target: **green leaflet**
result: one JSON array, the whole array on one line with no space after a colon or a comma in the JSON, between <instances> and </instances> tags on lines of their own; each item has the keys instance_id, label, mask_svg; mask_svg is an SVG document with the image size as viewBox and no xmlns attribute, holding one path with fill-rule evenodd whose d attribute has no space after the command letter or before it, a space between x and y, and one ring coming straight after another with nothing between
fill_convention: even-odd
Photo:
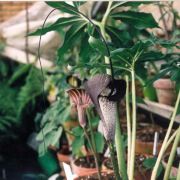
<instances>
[{"instance_id":1,"label":"green leaflet","mask_svg":"<svg viewBox=\"0 0 180 180\"><path fill-rule=\"evenodd\" d=\"M123 22L127 24L129 24L140 30L148 28L153 28L158 27L158 25L154 18L153 18L152 14L148 13L139 12L131 11L122 11L124 12L119 12L111 14L111 17L117 20L121 20Z\"/></svg>"},{"instance_id":2,"label":"green leaflet","mask_svg":"<svg viewBox=\"0 0 180 180\"><path fill-rule=\"evenodd\" d=\"M66 51L71 47L73 46L73 45L78 39L84 30L85 26L88 23L86 22L77 22L76 24L72 25L66 33L65 36L63 45L58 49L58 53L59 59L61 59Z\"/></svg>"},{"instance_id":3,"label":"green leaflet","mask_svg":"<svg viewBox=\"0 0 180 180\"><path fill-rule=\"evenodd\" d=\"M50 6L53 7L53 8L61 10L63 12L70 13L68 14L78 15L79 13L77 8L71 5L66 3L67 2L59 2L47 1L49 2L45 2Z\"/></svg>"},{"instance_id":4,"label":"green leaflet","mask_svg":"<svg viewBox=\"0 0 180 180\"><path fill-rule=\"evenodd\" d=\"M61 28L63 28L67 26L71 25L80 21L83 22L84 20L78 16L73 16L71 17L66 17L60 18L54 23L47 26L42 29L43 28L40 28L35 31L31 33L29 33L29 36L43 35L51 31L55 31Z\"/></svg>"}]
</instances>

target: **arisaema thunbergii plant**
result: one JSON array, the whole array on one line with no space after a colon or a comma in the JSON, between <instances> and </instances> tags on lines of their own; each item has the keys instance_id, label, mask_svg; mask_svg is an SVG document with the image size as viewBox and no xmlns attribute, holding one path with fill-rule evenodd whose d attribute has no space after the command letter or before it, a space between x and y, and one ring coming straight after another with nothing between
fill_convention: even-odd
<instances>
[{"instance_id":1,"label":"arisaema thunbergii plant","mask_svg":"<svg viewBox=\"0 0 180 180\"><path fill-rule=\"evenodd\" d=\"M84 85L87 93L89 94L103 123L104 129L104 135L110 147L116 179L134 180L135 158L136 122L137 124L136 113L137 115L136 106L137 102L135 80L137 79L141 81L144 80L142 76L146 76L145 69L146 62L154 64L155 60L168 59L168 56L172 57L173 54L164 54L156 48L156 45L164 46L164 44L161 40L154 38L152 34L147 31L147 28L159 28L151 13L138 12L138 6L144 2L117 2L109 1L103 15L99 16L93 15L93 18L84 14L79 10L79 6L85 3L74 2L71 4L64 2L47 2L48 5L63 12L68 13L70 17L63 18L61 17L54 23L42 28L31 34L34 35L44 34L50 31L56 30L59 28L69 27L65 35L63 45L58 49L57 58L61 65L67 66L69 64L65 60L66 53L75 46L75 56L73 56L75 60L74 67L71 69L81 74L81 69L85 78L93 75ZM128 137L127 164L125 161L125 152L123 148L122 136L118 114L118 104L122 97L126 90L127 131ZM170 140L169 136L177 110L179 102L179 96L178 96L171 122L162 149L166 149L165 148ZM162 150L159 154L152 176L153 180L156 178L158 166L164 153L164 150ZM114 143L117 155L117 163L114 155ZM177 45L168 41L168 45L172 47ZM132 102L132 112L130 112L130 102ZM124 78L126 82L120 81L119 78ZM164 70L163 73L170 71L168 66L168 70ZM123 7L128 7L128 10L124 10ZM179 73L179 69L176 68L177 70L175 74ZM158 73L159 77L162 73ZM129 86L129 82L131 82L131 86ZM78 109L82 112L82 108ZM109 119L111 114L111 122ZM114 127L116 124L116 130ZM130 91L132 95L130 96Z\"/></svg>"}]
</instances>

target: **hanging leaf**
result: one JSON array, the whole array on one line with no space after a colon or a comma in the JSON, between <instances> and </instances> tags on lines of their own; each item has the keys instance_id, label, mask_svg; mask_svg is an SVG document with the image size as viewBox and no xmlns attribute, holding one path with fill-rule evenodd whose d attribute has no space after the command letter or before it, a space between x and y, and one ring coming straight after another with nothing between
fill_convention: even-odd
<instances>
[{"instance_id":1,"label":"hanging leaf","mask_svg":"<svg viewBox=\"0 0 180 180\"><path fill-rule=\"evenodd\" d=\"M92 36L90 36L88 41L91 47L100 53L104 55L108 56L107 50L103 42L102 41L102 40L95 38Z\"/></svg>"},{"instance_id":2,"label":"hanging leaf","mask_svg":"<svg viewBox=\"0 0 180 180\"><path fill-rule=\"evenodd\" d=\"M112 4L111 10L114 10L115 8L124 6L124 7L128 6L133 7L137 7L142 4L146 4L151 3L153 2L148 2L144 1L146 2L141 1L137 2L121 1L114 1Z\"/></svg>"},{"instance_id":3,"label":"hanging leaf","mask_svg":"<svg viewBox=\"0 0 180 180\"><path fill-rule=\"evenodd\" d=\"M95 140L96 150L98 153L102 153L104 149L105 142L104 138L102 134L98 132L95 132L94 135Z\"/></svg>"},{"instance_id":4,"label":"hanging leaf","mask_svg":"<svg viewBox=\"0 0 180 180\"><path fill-rule=\"evenodd\" d=\"M76 24L72 25L68 31L67 31L65 36L63 45L58 49L58 54L60 60L64 54L69 48L73 46L73 45L78 39L82 34L84 30L85 26L88 23L86 22L77 22Z\"/></svg>"},{"instance_id":5,"label":"hanging leaf","mask_svg":"<svg viewBox=\"0 0 180 180\"><path fill-rule=\"evenodd\" d=\"M140 59L141 62L147 62L145 61L149 62L153 61L157 61L161 60L165 58L165 55L161 53L163 52L158 51L150 51L143 53Z\"/></svg>"},{"instance_id":6,"label":"hanging leaf","mask_svg":"<svg viewBox=\"0 0 180 180\"><path fill-rule=\"evenodd\" d=\"M146 86L150 85L148 84L152 84L152 83L160 78L164 77L166 74L172 70L172 67L170 67L161 71L148 81L147 82L145 85Z\"/></svg>"},{"instance_id":7,"label":"hanging leaf","mask_svg":"<svg viewBox=\"0 0 180 180\"><path fill-rule=\"evenodd\" d=\"M49 2L46 2L48 5L56 9L59 9L60 11L75 15L78 15L79 13L77 8L71 5L66 3L67 2L61 2L63 1L59 2L47 1Z\"/></svg>"},{"instance_id":8,"label":"hanging leaf","mask_svg":"<svg viewBox=\"0 0 180 180\"><path fill-rule=\"evenodd\" d=\"M82 127L79 126L74 128L73 127L72 131L75 136L80 136L78 137L83 136L81 135L85 133L84 132L82 128Z\"/></svg>"},{"instance_id":9,"label":"hanging leaf","mask_svg":"<svg viewBox=\"0 0 180 180\"><path fill-rule=\"evenodd\" d=\"M126 31L117 29L117 28L110 26L106 26L106 30L109 35L110 36L112 41L116 47L126 47L129 43L130 45L130 43L132 39L130 36L130 34Z\"/></svg>"},{"instance_id":10,"label":"hanging leaf","mask_svg":"<svg viewBox=\"0 0 180 180\"><path fill-rule=\"evenodd\" d=\"M81 150L80 151L81 148L84 144L84 136L82 136L78 138L75 138L74 142L73 140L71 147L72 145L72 151L73 155L77 155Z\"/></svg>"},{"instance_id":11,"label":"hanging leaf","mask_svg":"<svg viewBox=\"0 0 180 180\"><path fill-rule=\"evenodd\" d=\"M73 1L74 6L77 8L82 5L86 3L86 1Z\"/></svg>"},{"instance_id":12,"label":"hanging leaf","mask_svg":"<svg viewBox=\"0 0 180 180\"><path fill-rule=\"evenodd\" d=\"M43 35L47 33L47 32L59 30L61 28L63 28L76 23L80 21L83 22L84 20L78 16L74 16L70 17L66 17L60 18L54 23L47 26L42 29L43 28L40 28L33 32L28 34L30 36Z\"/></svg>"},{"instance_id":13,"label":"hanging leaf","mask_svg":"<svg viewBox=\"0 0 180 180\"><path fill-rule=\"evenodd\" d=\"M152 15L153 14L140 12L128 11L122 11L124 12L119 12L111 14L111 17L117 20L121 20L123 22L127 24L129 24L140 30L148 28L157 28L158 26L157 22L155 20Z\"/></svg>"}]
</instances>

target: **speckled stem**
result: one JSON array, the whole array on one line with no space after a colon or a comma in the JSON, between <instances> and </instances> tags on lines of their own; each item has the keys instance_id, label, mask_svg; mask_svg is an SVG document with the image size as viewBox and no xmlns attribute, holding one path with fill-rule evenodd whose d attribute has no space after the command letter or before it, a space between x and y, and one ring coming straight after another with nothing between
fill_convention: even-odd
<instances>
[{"instance_id":1,"label":"speckled stem","mask_svg":"<svg viewBox=\"0 0 180 180\"><path fill-rule=\"evenodd\" d=\"M120 122L118 110L118 103L116 106L116 124L115 137L115 141L117 156L118 164L119 168L119 172L121 176L121 177L123 180L127 180L128 179L127 174L127 169L125 161L125 153L124 148L123 139L120 126Z\"/></svg>"}]
</instances>

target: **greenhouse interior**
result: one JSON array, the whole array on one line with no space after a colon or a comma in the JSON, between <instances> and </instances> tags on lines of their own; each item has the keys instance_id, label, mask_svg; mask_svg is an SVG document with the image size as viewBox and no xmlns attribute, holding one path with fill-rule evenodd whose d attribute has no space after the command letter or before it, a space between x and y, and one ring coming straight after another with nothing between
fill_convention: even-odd
<instances>
[{"instance_id":1,"label":"greenhouse interior","mask_svg":"<svg viewBox=\"0 0 180 180\"><path fill-rule=\"evenodd\" d=\"M85 1L0 1L0 180L139 180L180 180L180 1Z\"/></svg>"}]
</instances>

